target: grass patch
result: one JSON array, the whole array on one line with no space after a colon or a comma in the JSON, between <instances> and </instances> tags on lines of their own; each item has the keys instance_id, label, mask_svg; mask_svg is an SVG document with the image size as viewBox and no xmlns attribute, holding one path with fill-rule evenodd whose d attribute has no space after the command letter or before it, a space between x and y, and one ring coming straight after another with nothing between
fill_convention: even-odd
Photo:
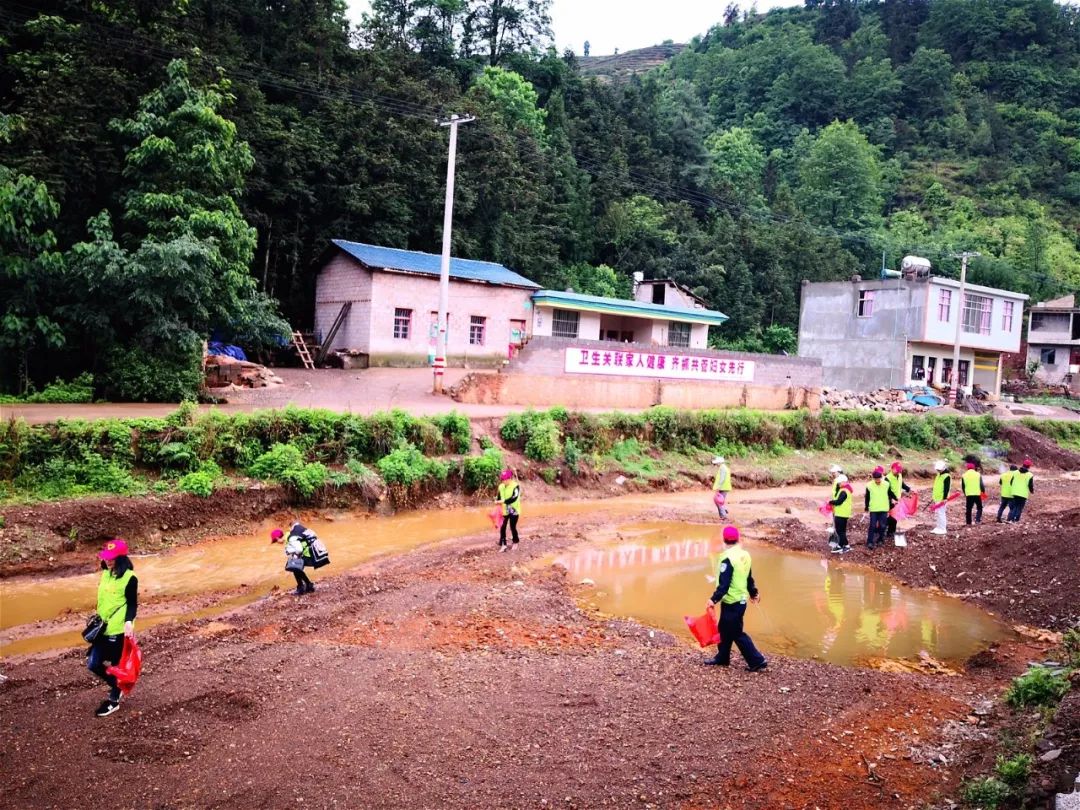
<instances>
[{"instance_id":1,"label":"grass patch","mask_svg":"<svg viewBox=\"0 0 1080 810\"><path fill-rule=\"evenodd\" d=\"M1069 680L1063 675L1054 673L1043 667L1033 667L1024 674L1014 679L1006 693L1006 703L1015 708L1039 706L1051 707L1056 705L1069 689Z\"/></svg>"}]
</instances>

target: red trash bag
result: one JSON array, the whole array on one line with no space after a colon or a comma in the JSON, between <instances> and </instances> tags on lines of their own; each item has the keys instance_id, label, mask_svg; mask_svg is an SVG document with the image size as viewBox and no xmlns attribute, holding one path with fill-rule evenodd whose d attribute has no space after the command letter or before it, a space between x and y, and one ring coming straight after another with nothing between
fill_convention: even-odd
<instances>
[{"instance_id":1,"label":"red trash bag","mask_svg":"<svg viewBox=\"0 0 1080 810\"><path fill-rule=\"evenodd\" d=\"M826 517L834 512L831 502L827 501L821 504L818 509L819 513Z\"/></svg>"},{"instance_id":2,"label":"red trash bag","mask_svg":"<svg viewBox=\"0 0 1080 810\"><path fill-rule=\"evenodd\" d=\"M724 492L719 490L715 492L713 498L713 503L718 507L723 507L726 502L726 497Z\"/></svg>"},{"instance_id":3,"label":"red trash bag","mask_svg":"<svg viewBox=\"0 0 1080 810\"><path fill-rule=\"evenodd\" d=\"M500 530L503 520L503 516L501 507L494 507L488 515L495 529Z\"/></svg>"},{"instance_id":4,"label":"red trash bag","mask_svg":"<svg viewBox=\"0 0 1080 810\"><path fill-rule=\"evenodd\" d=\"M123 695L127 696L133 688L140 675L142 663L142 654L141 649L134 638L125 637L122 654L118 663L107 668L106 672L117 679L117 686Z\"/></svg>"},{"instance_id":5,"label":"red trash bag","mask_svg":"<svg viewBox=\"0 0 1080 810\"><path fill-rule=\"evenodd\" d=\"M702 648L712 645L719 644L721 638L719 633L715 609L710 605L705 614L695 617L683 616L689 630Z\"/></svg>"},{"instance_id":6,"label":"red trash bag","mask_svg":"<svg viewBox=\"0 0 1080 810\"><path fill-rule=\"evenodd\" d=\"M988 493L984 491L984 492L980 493L980 498L983 502L984 501L988 500Z\"/></svg>"},{"instance_id":7,"label":"red trash bag","mask_svg":"<svg viewBox=\"0 0 1080 810\"><path fill-rule=\"evenodd\" d=\"M960 491L954 491L943 501L932 503L928 507L930 511L936 511L944 506L946 503L954 501L960 497Z\"/></svg>"},{"instance_id":8,"label":"red trash bag","mask_svg":"<svg viewBox=\"0 0 1080 810\"><path fill-rule=\"evenodd\" d=\"M917 493L910 493L899 500L894 507L890 510L889 515L895 520L900 521L912 516L916 513L918 505L918 497Z\"/></svg>"}]
</instances>

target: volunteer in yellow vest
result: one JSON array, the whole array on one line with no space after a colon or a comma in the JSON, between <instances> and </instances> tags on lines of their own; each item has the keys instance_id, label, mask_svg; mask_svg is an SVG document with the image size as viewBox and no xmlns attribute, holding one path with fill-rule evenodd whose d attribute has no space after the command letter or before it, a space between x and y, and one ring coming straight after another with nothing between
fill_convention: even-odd
<instances>
[{"instance_id":1,"label":"volunteer in yellow vest","mask_svg":"<svg viewBox=\"0 0 1080 810\"><path fill-rule=\"evenodd\" d=\"M507 548L506 531L509 524L513 544L511 548L516 549L519 542L517 526L521 510L521 491L520 484L511 469L507 468L501 473L498 488L498 500L502 507L503 520L500 527L499 550L505 552Z\"/></svg>"},{"instance_id":2,"label":"volunteer in yellow vest","mask_svg":"<svg viewBox=\"0 0 1080 810\"><path fill-rule=\"evenodd\" d=\"M743 627L747 601L760 602L760 597L753 578L750 554L741 546L738 528L726 525L723 530L723 539L726 549L721 559L716 573L717 579L716 588L709 601L709 605L714 606L719 602L721 606L718 627L721 638L716 656L704 662L708 665L729 666L732 643L736 645L746 661L748 670L754 672L764 670L767 666L766 659L757 649Z\"/></svg>"},{"instance_id":3,"label":"volunteer in yellow vest","mask_svg":"<svg viewBox=\"0 0 1080 810\"><path fill-rule=\"evenodd\" d=\"M1023 463L1012 479L1012 496L1008 521L1014 523L1019 521L1028 499L1034 492L1033 473L1029 471L1033 461L1029 459L1024 459Z\"/></svg>"},{"instance_id":4,"label":"volunteer in yellow vest","mask_svg":"<svg viewBox=\"0 0 1080 810\"><path fill-rule=\"evenodd\" d=\"M883 467L877 466L872 473L872 479L866 486L864 501L864 508L869 514L869 526L867 540L867 548L872 549L883 544L886 531L888 514L894 503L892 492L888 483L883 480L884 472Z\"/></svg>"},{"instance_id":5,"label":"volunteer in yellow vest","mask_svg":"<svg viewBox=\"0 0 1080 810\"><path fill-rule=\"evenodd\" d=\"M972 462L967 462L965 471L961 477L962 491L965 497L966 509L966 525L971 525L973 508L975 511L975 523L981 523L983 507L982 502L985 489L981 475Z\"/></svg>"},{"instance_id":6,"label":"volunteer in yellow vest","mask_svg":"<svg viewBox=\"0 0 1080 810\"><path fill-rule=\"evenodd\" d=\"M724 457L716 456L713 460L713 464L718 466L712 487L715 494L714 499L721 520L726 519L728 515L726 504L732 489L732 482L730 470Z\"/></svg>"},{"instance_id":7,"label":"volunteer in yellow vest","mask_svg":"<svg viewBox=\"0 0 1080 810\"><path fill-rule=\"evenodd\" d=\"M845 475L840 474L834 483L834 497L830 502L833 508L834 529L836 537L836 548L832 549L832 553L847 553L851 550L847 537L847 524L852 514L853 502L853 489Z\"/></svg>"},{"instance_id":8,"label":"volunteer in yellow vest","mask_svg":"<svg viewBox=\"0 0 1080 810\"><path fill-rule=\"evenodd\" d=\"M932 488L932 508L936 516L936 524L931 533L944 536L947 532L947 504L951 486L951 477L947 463L943 460L937 460L934 465L936 473Z\"/></svg>"},{"instance_id":9,"label":"volunteer in yellow vest","mask_svg":"<svg viewBox=\"0 0 1080 810\"><path fill-rule=\"evenodd\" d=\"M837 497L840 486L841 485L840 478L844 477L845 482L847 479L843 474L843 470L841 466L835 464L830 466L829 473L833 476L831 500Z\"/></svg>"},{"instance_id":10,"label":"volunteer in yellow vest","mask_svg":"<svg viewBox=\"0 0 1080 810\"><path fill-rule=\"evenodd\" d=\"M889 486L891 494L891 499L894 503L900 500L903 493L911 492L911 487L903 481L903 469L900 461L895 461L890 465L890 470L885 476L885 481ZM889 538L895 534L897 526L896 520L891 515L887 518L886 535Z\"/></svg>"},{"instance_id":11,"label":"volunteer in yellow vest","mask_svg":"<svg viewBox=\"0 0 1080 810\"><path fill-rule=\"evenodd\" d=\"M124 638L134 636L133 624L137 611L138 581L134 574L126 543L123 539L117 538L106 543L99 555L102 571L99 582L97 598L97 613L106 624L87 652L87 668L110 686L107 697L95 712L97 717L104 717L118 710L121 696L115 677L106 672L108 666L118 664L122 655Z\"/></svg>"},{"instance_id":12,"label":"volunteer in yellow vest","mask_svg":"<svg viewBox=\"0 0 1080 810\"><path fill-rule=\"evenodd\" d=\"M1002 473L1000 477L1000 502L997 515L997 523L1003 522L1003 515L1007 510L1011 516L1012 481L1018 469L1017 465L1011 464L1009 470Z\"/></svg>"}]
</instances>

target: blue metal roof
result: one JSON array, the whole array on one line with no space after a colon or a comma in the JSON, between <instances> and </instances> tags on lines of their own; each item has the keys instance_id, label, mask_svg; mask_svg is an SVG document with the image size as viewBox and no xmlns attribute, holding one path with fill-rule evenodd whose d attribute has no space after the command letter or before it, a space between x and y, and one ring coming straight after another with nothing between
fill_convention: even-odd
<instances>
[{"instance_id":1,"label":"blue metal roof","mask_svg":"<svg viewBox=\"0 0 1080 810\"><path fill-rule=\"evenodd\" d=\"M335 239L330 241L336 246L369 267L439 276L441 269L441 256L434 254L384 247ZM539 290L540 286L501 264L451 257L449 272L451 278Z\"/></svg>"},{"instance_id":2,"label":"blue metal roof","mask_svg":"<svg viewBox=\"0 0 1080 810\"><path fill-rule=\"evenodd\" d=\"M632 300L617 299L574 293L551 290L540 290L532 295L533 302L538 305L559 306L578 311L608 312L653 319L661 319L717 325L723 324L729 318L721 312L699 308L690 308L661 305Z\"/></svg>"}]
</instances>

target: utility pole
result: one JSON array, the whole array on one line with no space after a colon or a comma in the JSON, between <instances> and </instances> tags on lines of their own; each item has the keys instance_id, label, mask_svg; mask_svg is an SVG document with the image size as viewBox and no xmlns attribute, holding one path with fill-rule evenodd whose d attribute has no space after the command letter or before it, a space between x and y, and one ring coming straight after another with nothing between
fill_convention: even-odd
<instances>
[{"instance_id":1,"label":"utility pole","mask_svg":"<svg viewBox=\"0 0 1080 810\"><path fill-rule=\"evenodd\" d=\"M460 124L472 122L475 118L471 116L463 117L454 114L447 120L437 122L442 126L450 126L450 132L442 241L438 320L438 333L434 364L433 392L441 395L443 388L443 376L446 363L448 342L447 322L452 219L456 155L457 129Z\"/></svg>"},{"instance_id":2,"label":"utility pole","mask_svg":"<svg viewBox=\"0 0 1080 810\"><path fill-rule=\"evenodd\" d=\"M966 275L969 258L979 257L980 253L966 251L958 255L961 260L961 270L957 320L954 339L952 367L950 371L950 384L954 393L954 403L959 406L962 401L963 393L960 385L959 366L961 329L964 315L964 299L966 284Z\"/></svg>"}]
</instances>

